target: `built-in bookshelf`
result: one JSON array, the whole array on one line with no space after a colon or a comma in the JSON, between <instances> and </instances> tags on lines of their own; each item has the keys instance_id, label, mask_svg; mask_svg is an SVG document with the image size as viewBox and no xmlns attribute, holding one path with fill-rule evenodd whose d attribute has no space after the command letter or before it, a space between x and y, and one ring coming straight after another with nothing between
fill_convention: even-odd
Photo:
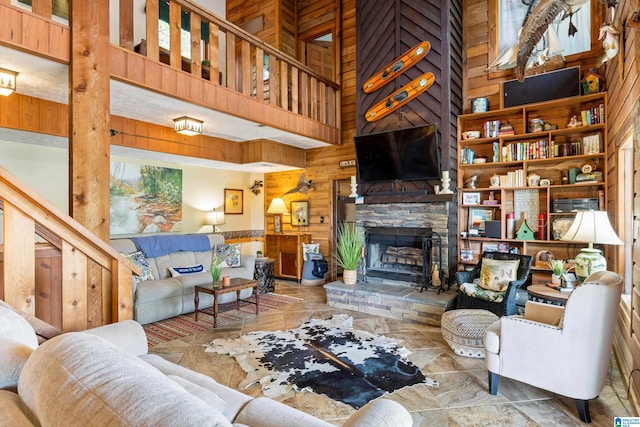
<instances>
[{"instance_id":1,"label":"built-in bookshelf","mask_svg":"<svg viewBox=\"0 0 640 427\"><path fill-rule=\"evenodd\" d=\"M606 201L607 133L605 122L607 107L607 97L605 92L459 116L458 123L458 204L459 264L461 268L476 263L483 250L494 249L537 255L544 251L551 251L556 259L572 259L584 245L558 240L575 216L575 210L566 207L606 209ZM527 224L534 233L533 238L518 239L516 235L526 215ZM480 138L463 139L472 133L479 130ZM543 272L547 269L539 263L536 268Z\"/></svg>"}]
</instances>

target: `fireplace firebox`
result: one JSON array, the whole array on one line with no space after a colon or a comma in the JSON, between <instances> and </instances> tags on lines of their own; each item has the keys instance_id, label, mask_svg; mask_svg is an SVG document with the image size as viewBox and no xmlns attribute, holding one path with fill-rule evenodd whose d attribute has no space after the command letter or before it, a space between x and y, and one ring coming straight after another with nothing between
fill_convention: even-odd
<instances>
[{"instance_id":1,"label":"fireplace firebox","mask_svg":"<svg viewBox=\"0 0 640 427\"><path fill-rule=\"evenodd\" d=\"M367 278L378 278L384 280L390 280L412 284L419 283L424 287L430 285L431 279L432 265L434 261L432 251L434 234L431 228L372 227L366 227L365 232L366 255L365 260L365 273Z\"/></svg>"}]
</instances>

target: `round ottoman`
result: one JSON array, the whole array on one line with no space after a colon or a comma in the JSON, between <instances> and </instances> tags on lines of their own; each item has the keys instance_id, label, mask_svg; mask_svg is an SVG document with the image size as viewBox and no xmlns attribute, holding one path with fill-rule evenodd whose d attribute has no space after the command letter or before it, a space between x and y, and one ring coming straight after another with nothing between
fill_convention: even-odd
<instances>
[{"instance_id":1,"label":"round ottoman","mask_svg":"<svg viewBox=\"0 0 640 427\"><path fill-rule=\"evenodd\" d=\"M483 342L483 335L487 328L500 318L490 311L479 309L459 309L445 312L442 316L441 321L441 328L443 337L455 353L462 356L477 358L485 358L485 350Z\"/></svg>"}]
</instances>

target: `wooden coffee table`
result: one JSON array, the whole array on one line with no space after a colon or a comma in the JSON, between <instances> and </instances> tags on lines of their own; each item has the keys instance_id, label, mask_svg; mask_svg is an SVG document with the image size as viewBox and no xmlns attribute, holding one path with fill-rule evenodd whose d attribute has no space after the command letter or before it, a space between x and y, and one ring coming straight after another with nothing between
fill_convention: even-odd
<instances>
[{"instance_id":1,"label":"wooden coffee table","mask_svg":"<svg viewBox=\"0 0 640 427\"><path fill-rule=\"evenodd\" d=\"M541 302L550 304L564 306L571 293L570 291L560 291L552 288L546 285L538 284L536 285L531 285L526 288L530 298L533 301Z\"/></svg>"},{"instance_id":2,"label":"wooden coffee table","mask_svg":"<svg viewBox=\"0 0 640 427\"><path fill-rule=\"evenodd\" d=\"M244 289L250 288L254 289L253 293L255 296L256 314L258 314L259 308L259 295L258 288L259 282L255 280L251 280L240 278L231 278L230 285L224 286L220 283L218 286L214 287L212 283L205 285L199 285L194 288L195 321L198 321L199 303L199 292L202 292L213 295L213 305L214 329L217 325L218 303L218 296L227 293L235 291L237 293L236 304L239 309L240 295L240 291ZM252 301L243 300L252 303Z\"/></svg>"}]
</instances>

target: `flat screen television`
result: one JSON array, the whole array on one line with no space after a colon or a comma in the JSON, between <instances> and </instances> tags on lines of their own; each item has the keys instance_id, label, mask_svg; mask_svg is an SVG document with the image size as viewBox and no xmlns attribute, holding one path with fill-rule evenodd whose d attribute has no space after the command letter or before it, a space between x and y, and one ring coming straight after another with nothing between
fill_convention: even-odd
<instances>
[{"instance_id":1,"label":"flat screen television","mask_svg":"<svg viewBox=\"0 0 640 427\"><path fill-rule=\"evenodd\" d=\"M356 136L354 140L356 156L356 162L359 180L363 182L371 182L400 180L405 181L435 179L440 178L440 167L438 134L435 123L426 125L366 135Z\"/></svg>"}]
</instances>

